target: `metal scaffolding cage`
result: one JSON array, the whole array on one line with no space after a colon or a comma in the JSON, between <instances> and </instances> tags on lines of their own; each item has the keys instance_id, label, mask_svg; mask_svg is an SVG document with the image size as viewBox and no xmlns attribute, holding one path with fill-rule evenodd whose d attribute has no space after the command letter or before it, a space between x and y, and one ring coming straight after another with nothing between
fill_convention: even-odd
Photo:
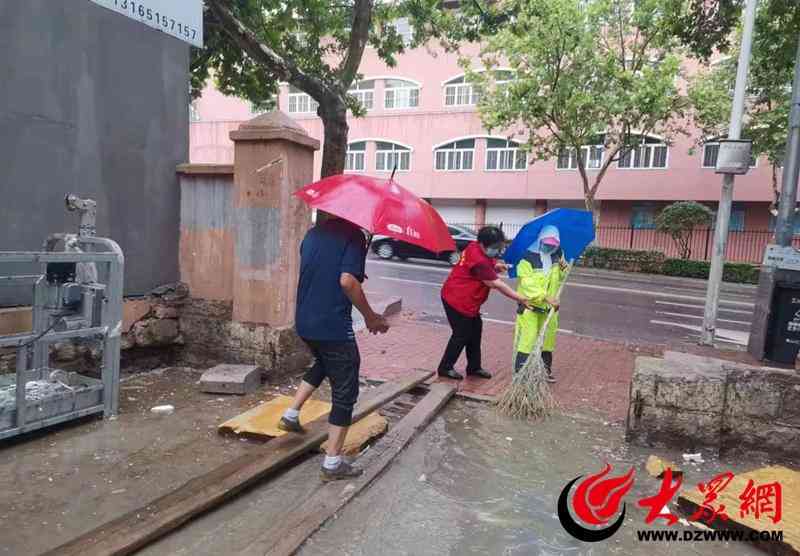
<instances>
[{"instance_id":1,"label":"metal scaffolding cage","mask_svg":"<svg viewBox=\"0 0 800 556\"><path fill-rule=\"evenodd\" d=\"M0 348L16 349L16 373L0 375L0 440L44 427L102 412L106 418L118 412L119 377L124 259L121 248L113 240L95 236L96 202L70 195L66 197L67 210L80 212L79 234L60 233L48 236L41 252L0 252L0 264L5 268L12 264L40 264L40 273L0 276L0 286L30 285L33 290L32 331L24 333L0 336ZM50 347L57 342L93 340L103 345L99 379L50 367ZM60 244L64 250L55 250Z\"/></svg>"}]
</instances>

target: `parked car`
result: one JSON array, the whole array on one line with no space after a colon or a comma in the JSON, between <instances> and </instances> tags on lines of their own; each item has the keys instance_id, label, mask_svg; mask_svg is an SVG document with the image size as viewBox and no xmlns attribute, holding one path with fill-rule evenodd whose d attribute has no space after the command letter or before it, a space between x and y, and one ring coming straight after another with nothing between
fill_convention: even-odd
<instances>
[{"instance_id":1,"label":"parked car","mask_svg":"<svg viewBox=\"0 0 800 556\"><path fill-rule=\"evenodd\" d=\"M384 236L374 236L372 244L372 251L382 259L390 259L397 257L402 260L413 258L448 261L453 266L459 261L461 253L471 241L477 241L477 235L469 229L454 225L447 225L458 250L444 252L437 254L412 244Z\"/></svg>"}]
</instances>

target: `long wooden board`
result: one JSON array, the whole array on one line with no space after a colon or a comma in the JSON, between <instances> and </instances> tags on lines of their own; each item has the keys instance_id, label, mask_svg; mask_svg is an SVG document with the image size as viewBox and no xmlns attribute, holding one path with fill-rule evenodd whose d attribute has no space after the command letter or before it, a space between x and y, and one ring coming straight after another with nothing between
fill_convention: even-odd
<instances>
[{"instance_id":1,"label":"long wooden board","mask_svg":"<svg viewBox=\"0 0 800 556\"><path fill-rule=\"evenodd\" d=\"M244 550L240 552L240 556L287 556L295 553L305 541L319 529L330 518L377 478L404 448L435 416L438 412L457 391L453 385L442 383L432 384L428 394L360 460L360 464L364 466L364 474L356 480L329 483L324 485L296 508L287 513L284 518L275 523Z\"/></svg>"},{"instance_id":2,"label":"long wooden board","mask_svg":"<svg viewBox=\"0 0 800 556\"><path fill-rule=\"evenodd\" d=\"M48 552L45 556L82 555L126 555L134 552L187 522L193 517L221 504L255 483L273 474L305 453L318 448L327 438L327 414L314 421L303 435L288 435L274 440L240 457L188 482L162 497L140 508L134 510ZM353 419L357 421L403 393L409 391L432 375L428 372L413 372L401 382L386 383L366 393L355 409Z\"/></svg>"}]
</instances>

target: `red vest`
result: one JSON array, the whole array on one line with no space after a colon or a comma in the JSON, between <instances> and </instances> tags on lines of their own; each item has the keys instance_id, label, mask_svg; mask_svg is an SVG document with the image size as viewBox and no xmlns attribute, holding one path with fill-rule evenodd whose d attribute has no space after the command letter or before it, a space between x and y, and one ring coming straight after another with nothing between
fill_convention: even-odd
<instances>
[{"instance_id":1,"label":"red vest","mask_svg":"<svg viewBox=\"0 0 800 556\"><path fill-rule=\"evenodd\" d=\"M487 263L492 270L496 262L487 256L477 242L471 242L463 252L460 261L452 269L442 288L442 297L446 303L467 317L475 317L479 315L480 307L488 298L491 289L484 284L482 279L476 277L471 272L474 266L480 263Z\"/></svg>"}]
</instances>

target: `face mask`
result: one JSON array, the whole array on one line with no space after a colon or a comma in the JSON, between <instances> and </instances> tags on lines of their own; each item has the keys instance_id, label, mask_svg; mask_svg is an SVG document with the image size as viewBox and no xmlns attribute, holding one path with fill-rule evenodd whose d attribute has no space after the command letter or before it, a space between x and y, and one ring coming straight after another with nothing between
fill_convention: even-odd
<instances>
[{"instance_id":1,"label":"face mask","mask_svg":"<svg viewBox=\"0 0 800 556\"><path fill-rule=\"evenodd\" d=\"M497 257L500 253L501 249L498 247L488 247L490 248L486 248L486 252L487 256L493 258Z\"/></svg>"},{"instance_id":2,"label":"face mask","mask_svg":"<svg viewBox=\"0 0 800 556\"><path fill-rule=\"evenodd\" d=\"M542 244L540 248L540 251L544 254L549 255L554 253L558 248L557 246L548 245L546 244Z\"/></svg>"}]
</instances>

